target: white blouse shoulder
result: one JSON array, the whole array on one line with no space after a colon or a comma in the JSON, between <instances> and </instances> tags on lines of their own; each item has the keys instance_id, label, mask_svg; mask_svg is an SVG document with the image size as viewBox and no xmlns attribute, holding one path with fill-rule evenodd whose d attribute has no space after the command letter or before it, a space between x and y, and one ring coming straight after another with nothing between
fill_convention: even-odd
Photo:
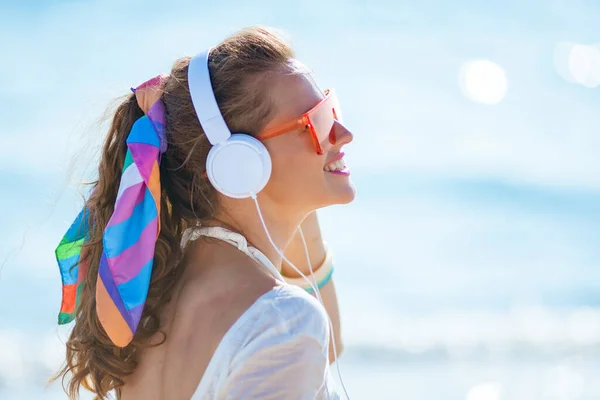
<instances>
[{"instance_id":1,"label":"white blouse shoulder","mask_svg":"<svg viewBox=\"0 0 600 400\"><path fill-rule=\"evenodd\" d=\"M318 301L303 290L294 286L282 285L275 288L259 297L232 326L224 336L216 350L192 399L230 400L245 399L287 399L291 400L340 399L332 388L328 357L329 335L328 319L325 311Z\"/></svg>"}]
</instances>

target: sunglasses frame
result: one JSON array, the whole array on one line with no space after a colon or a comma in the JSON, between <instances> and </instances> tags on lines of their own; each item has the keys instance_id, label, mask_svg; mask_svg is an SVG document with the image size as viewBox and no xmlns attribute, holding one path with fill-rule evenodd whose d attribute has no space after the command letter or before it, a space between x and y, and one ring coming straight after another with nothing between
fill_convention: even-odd
<instances>
[{"instance_id":1,"label":"sunglasses frame","mask_svg":"<svg viewBox=\"0 0 600 400\"><path fill-rule=\"evenodd\" d=\"M332 88L331 90L325 90L325 96L319 103L299 117L293 119L278 126L265 130L257 135L256 138L260 140L265 140L290 132L299 128L304 128L309 130L316 152L321 155L323 154L323 150L319 140L318 135L314 127L311 116L318 112L322 107L333 99L336 100L335 92ZM338 121L338 112L341 117L341 110L332 108L333 117L334 121Z\"/></svg>"}]
</instances>

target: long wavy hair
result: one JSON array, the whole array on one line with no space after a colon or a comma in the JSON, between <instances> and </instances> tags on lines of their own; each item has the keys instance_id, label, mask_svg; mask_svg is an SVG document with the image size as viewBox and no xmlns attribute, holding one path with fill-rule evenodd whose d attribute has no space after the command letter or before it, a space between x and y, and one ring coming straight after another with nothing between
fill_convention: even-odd
<instances>
[{"instance_id":1,"label":"long wavy hair","mask_svg":"<svg viewBox=\"0 0 600 400\"><path fill-rule=\"evenodd\" d=\"M186 56L175 61L161 97L166 111L168 148L161 161L160 174L162 191L161 196L160 234L157 241L149 290L141 321L132 342L122 349L114 345L101 326L96 311L96 283L102 248L103 231L111 217L118 191L126 150L126 139L135 121L144 115L133 94L129 94L116 109L102 149L97 178L93 185L92 194L84 205L89 211L91 228L89 241L85 244L89 268L76 312L76 321L66 344L66 363L51 380L61 379L63 387L70 399L78 399L81 386L97 395L95 399L105 399L113 390L119 399L125 378L133 373L139 361L140 351L150 346L161 345L166 339L166 333L161 330L161 312L173 296L175 285L182 274L184 253L180 247L181 236L186 227L211 218L217 205L215 191L204 177L206 159L210 145L200 126L190 98L187 75L190 58ZM294 55L290 46L273 30L262 27L252 27L240 31L226 39L211 51L209 65L213 89L222 114L231 131L255 134L263 128L276 111L269 97L269 77L290 68L290 60Z\"/></svg>"}]
</instances>

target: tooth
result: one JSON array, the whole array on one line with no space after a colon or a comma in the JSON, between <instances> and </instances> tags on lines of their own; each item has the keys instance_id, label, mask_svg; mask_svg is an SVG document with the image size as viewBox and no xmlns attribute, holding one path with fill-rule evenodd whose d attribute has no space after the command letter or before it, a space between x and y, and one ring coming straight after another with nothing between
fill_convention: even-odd
<instances>
[{"instance_id":1,"label":"tooth","mask_svg":"<svg viewBox=\"0 0 600 400\"><path fill-rule=\"evenodd\" d=\"M344 165L343 166L343 161L340 160L336 162L336 169L338 169L338 170L342 169Z\"/></svg>"}]
</instances>

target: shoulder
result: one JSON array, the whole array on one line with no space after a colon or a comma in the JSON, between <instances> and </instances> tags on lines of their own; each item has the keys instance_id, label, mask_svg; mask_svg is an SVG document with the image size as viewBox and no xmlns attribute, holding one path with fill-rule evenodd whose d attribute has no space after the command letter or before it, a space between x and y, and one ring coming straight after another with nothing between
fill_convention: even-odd
<instances>
[{"instance_id":1,"label":"shoulder","mask_svg":"<svg viewBox=\"0 0 600 400\"><path fill-rule=\"evenodd\" d=\"M321 398L319 394L323 391L326 384L328 365L328 324L325 312L318 301L299 288L288 285L278 286L258 299L245 316L243 323L228 342L232 349L226 360L227 372L221 383L220 393L226 393L237 399Z\"/></svg>"},{"instance_id":2,"label":"shoulder","mask_svg":"<svg viewBox=\"0 0 600 400\"><path fill-rule=\"evenodd\" d=\"M177 313L183 318L178 318L177 322L187 326L186 331L194 337L202 337L215 335L220 337L245 313L259 301L265 294L270 292L277 284L276 280L259 271L246 256L236 259L236 255L227 263L214 263L199 274L189 277L182 290L177 307Z\"/></svg>"},{"instance_id":3,"label":"shoulder","mask_svg":"<svg viewBox=\"0 0 600 400\"><path fill-rule=\"evenodd\" d=\"M281 322L284 322L289 329L308 325L312 325L316 328L323 328L328 326L328 319L326 311L319 301L304 290L298 287L288 284L276 287L273 291L271 305L277 315L277 319Z\"/></svg>"},{"instance_id":4,"label":"shoulder","mask_svg":"<svg viewBox=\"0 0 600 400\"><path fill-rule=\"evenodd\" d=\"M267 342L280 341L292 341L300 337L310 338L318 343L323 347L327 347L329 327L327 314L322 305L305 291L297 287L289 285L279 285L263 295L251 306L240 325L240 333L246 338L243 345L259 344L266 336Z\"/></svg>"},{"instance_id":5,"label":"shoulder","mask_svg":"<svg viewBox=\"0 0 600 400\"><path fill-rule=\"evenodd\" d=\"M247 338L252 338L256 332L278 329L290 333L301 331L327 338L328 322L327 313L318 300L300 288L277 281L269 275L244 254L236 251L230 253L231 257L222 257L187 284L179 304L191 325L191 331L198 333L209 329L219 337L230 329L244 331Z\"/></svg>"},{"instance_id":6,"label":"shoulder","mask_svg":"<svg viewBox=\"0 0 600 400\"><path fill-rule=\"evenodd\" d=\"M210 364L220 365L229 358L236 341L230 338L240 338L239 334L235 334L242 320L247 320L246 315L253 314L251 310L262 303L260 299L267 296L277 284L275 280L257 271L247 260L234 254L229 263L215 262L208 265L197 273L184 275L182 288L165 311L165 321L171 321L167 329L167 352L169 356L164 369L167 375L166 380L177 385L186 392L192 392Z\"/></svg>"}]
</instances>

